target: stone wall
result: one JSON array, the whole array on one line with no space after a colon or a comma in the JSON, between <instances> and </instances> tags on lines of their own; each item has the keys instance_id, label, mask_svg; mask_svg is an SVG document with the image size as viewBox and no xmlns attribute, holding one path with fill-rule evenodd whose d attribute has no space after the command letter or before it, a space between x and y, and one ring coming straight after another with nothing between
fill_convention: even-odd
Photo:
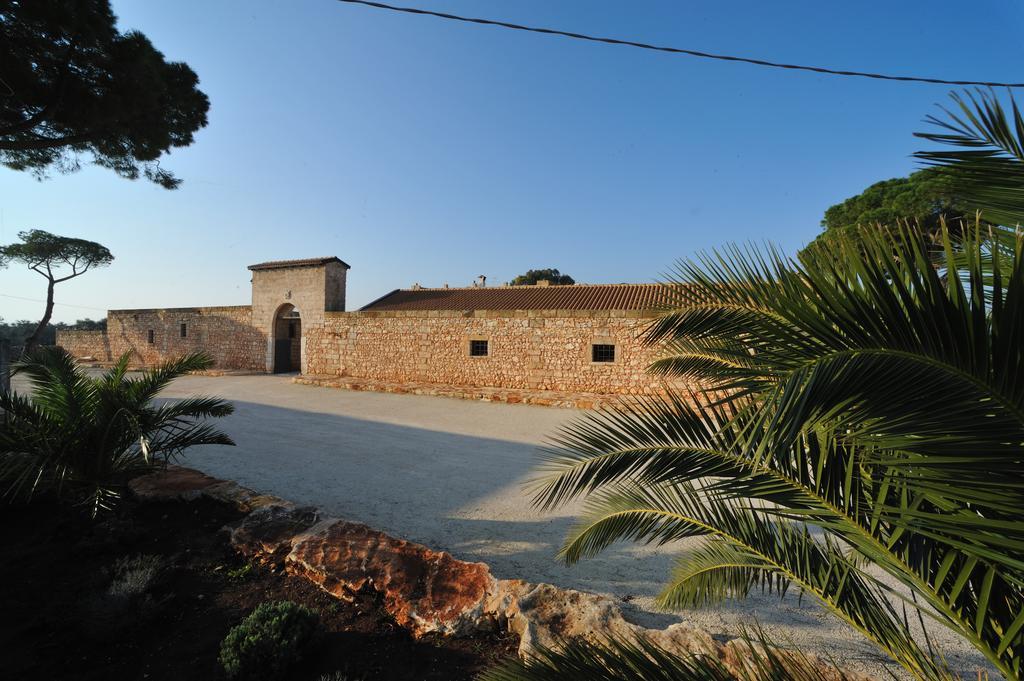
<instances>
[{"instance_id":1,"label":"stone wall","mask_svg":"<svg viewBox=\"0 0 1024 681\"><path fill-rule=\"evenodd\" d=\"M101 361L113 361L129 351L132 366L147 366L191 352L204 351L213 356L215 368L239 370L263 370L266 362L266 336L252 326L250 306L214 307L124 310L113 310L108 313L108 332L58 331L57 343L76 357L92 357Z\"/></svg>"},{"instance_id":2,"label":"stone wall","mask_svg":"<svg viewBox=\"0 0 1024 681\"><path fill-rule=\"evenodd\" d=\"M662 387L661 379L645 372L659 350L645 347L636 339L651 319L638 311L576 311L538 310L486 311L349 312L323 311L306 313L300 306L300 320L275 319L266 331L254 320L252 307L241 306L111 311L108 315L108 332L60 331L57 342L77 357L88 357L109 362L130 351L134 367L150 365L193 351L204 350L213 356L216 369L264 371L271 370L272 334L287 339L289 323L295 325L292 353L293 367L302 362L302 373L314 376L357 378L371 381L586 394L657 393ZM593 344L614 345L614 362L592 362ZM282 308L267 294L260 316L277 314ZM470 342L487 340L487 356L470 356ZM323 277L323 272L310 268L309 275Z\"/></svg>"},{"instance_id":3,"label":"stone wall","mask_svg":"<svg viewBox=\"0 0 1024 681\"><path fill-rule=\"evenodd\" d=\"M304 329L308 374L355 377L385 381L433 383L520 389L597 393L630 393L657 392L662 385L659 379L646 373L647 366L657 357L657 350L641 346L636 337L650 319L636 311L586 311L522 310L514 311L450 311L326 313L323 326ZM615 362L593 363L591 352L594 343L615 345ZM473 357L469 355L470 340L488 340L488 357Z\"/></svg>"},{"instance_id":4,"label":"stone wall","mask_svg":"<svg viewBox=\"0 0 1024 681\"><path fill-rule=\"evenodd\" d=\"M106 332L98 330L67 330L57 329L56 344L64 348L76 358L81 359L91 359L101 362L107 362L112 361L109 339Z\"/></svg>"},{"instance_id":5,"label":"stone wall","mask_svg":"<svg viewBox=\"0 0 1024 681\"><path fill-rule=\"evenodd\" d=\"M0 392L8 392L10 389L10 373L11 351L11 346L9 341L5 339L0 339Z\"/></svg>"}]
</instances>

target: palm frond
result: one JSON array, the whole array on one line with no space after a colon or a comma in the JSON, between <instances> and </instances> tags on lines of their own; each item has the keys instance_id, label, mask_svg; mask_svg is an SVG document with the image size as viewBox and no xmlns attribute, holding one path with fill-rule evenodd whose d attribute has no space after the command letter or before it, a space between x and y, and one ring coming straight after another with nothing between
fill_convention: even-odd
<instances>
[{"instance_id":1,"label":"palm frond","mask_svg":"<svg viewBox=\"0 0 1024 681\"><path fill-rule=\"evenodd\" d=\"M744 632L743 640L752 654L745 656L739 667L729 667L717 658L705 655L685 655L670 653L643 636L628 640L590 641L576 638L556 647L541 647L528 658L511 660L483 673L479 681L631 681L843 681L847 675L832 663L813 659L797 651L781 649L760 630L756 630L756 638Z\"/></svg>"},{"instance_id":2,"label":"palm frond","mask_svg":"<svg viewBox=\"0 0 1024 681\"><path fill-rule=\"evenodd\" d=\"M950 147L960 148L915 152L915 156L929 165L947 168L953 173L962 203L975 211L980 211L985 219L1008 226L1024 224L1024 119L1013 97L1009 95L1010 109L1008 113L993 90L979 90L974 92L950 93L955 106L952 110L941 106L943 117L930 115L924 120L938 128L940 132L918 132L915 136Z\"/></svg>"},{"instance_id":3,"label":"palm frond","mask_svg":"<svg viewBox=\"0 0 1024 681\"><path fill-rule=\"evenodd\" d=\"M128 356L123 356L112 369L96 379L84 372L67 352L58 348L42 348L16 367L28 376L31 387L30 397L11 393L0 396L0 408L5 414L0 433L0 489L7 498L30 498L42 489L52 489L60 495L68 495L94 515L112 508L119 500L124 483L134 475L164 465L190 447L207 444L232 445L231 439L205 421L232 413L231 404L217 398L195 397L155 406L153 401L161 389L182 373L209 365L208 357L192 355L161 365L135 379L127 376Z\"/></svg>"},{"instance_id":4,"label":"palm frond","mask_svg":"<svg viewBox=\"0 0 1024 681\"><path fill-rule=\"evenodd\" d=\"M709 391L626 402L621 408L579 418L558 434L546 454L534 502L546 508L587 496L589 513L562 550L564 559L577 560L620 540L665 543L692 536L712 537L702 550L685 555L664 603L679 607L743 596L753 588L784 590L793 584L822 597L864 632L885 631L883 647L917 674L929 665L907 641L888 599L902 600L966 638L1009 678L1019 678L1024 647L1024 523L1024 381L1024 253L1021 237L978 225L926 236L908 225L837 235L828 249L810 249L793 261L772 250L729 248L680 265L671 284L675 305L651 325L646 339L666 352L653 368L668 379L684 379ZM865 560L879 566L910 592L894 590L861 571ZM813 540L792 529L810 527L824 532ZM858 598L837 606L844 589Z\"/></svg>"},{"instance_id":5,"label":"palm frond","mask_svg":"<svg viewBox=\"0 0 1024 681\"><path fill-rule=\"evenodd\" d=\"M941 668L913 640L902 625L901 619L882 591L849 561L837 544L826 538L817 541L803 524L773 521L749 506L718 497L709 487L689 484L626 484L590 495L583 517L570 533L559 555L569 563L592 556L616 542L625 540L662 545L693 537L710 537L711 543L682 557L674 579L661 597L661 603L672 608L745 596L755 586L784 595L792 584L815 597L829 610L850 624L899 662L924 678L942 678Z\"/></svg>"}]
</instances>

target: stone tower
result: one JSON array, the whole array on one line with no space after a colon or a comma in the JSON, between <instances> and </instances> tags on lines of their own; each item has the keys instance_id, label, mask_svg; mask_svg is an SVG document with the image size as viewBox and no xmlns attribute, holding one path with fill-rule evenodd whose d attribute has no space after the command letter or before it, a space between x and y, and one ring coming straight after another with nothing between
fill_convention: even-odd
<instances>
[{"instance_id":1,"label":"stone tower","mask_svg":"<svg viewBox=\"0 0 1024 681\"><path fill-rule=\"evenodd\" d=\"M297 325L306 330L324 325L324 311L345 311L346 274L350 266L336 257L265 262L249 266L252 276L252 324L267 335L267 371L281 371L284 339L292 341L292 352L299 361L302 372L306 371L305 334L296 331Z\"/></svg>"}]
</instances>

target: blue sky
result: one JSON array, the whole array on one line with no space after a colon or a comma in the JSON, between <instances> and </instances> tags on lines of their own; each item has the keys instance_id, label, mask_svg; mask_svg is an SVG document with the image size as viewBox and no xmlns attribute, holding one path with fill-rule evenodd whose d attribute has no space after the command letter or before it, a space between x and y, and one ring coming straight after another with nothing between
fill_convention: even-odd
<instances>
[{"instance_id":1,"label":"blue sky","mask_svg":"<svg viewBox=\"0 0 1024 681\"><path fill-rule=\"evenodd\" d=\"M105 308L241 304L249 302L248 264L273 259L335 255L350 263L348 304L351 310L398 286L468 284L479 273L498 284L532 267L557 267L585 283L652 281L676 259L728 242L772 241L792 252L817 235L823 209L878 180L911 172L922 118L947 97L948 88L776 71L402 15L324 0L231 2L115 0L121 28L139 28L170 58L190 63L212 101L210 121L192 147L174 152L163 163L186 181L177 192L125 180L96 167L42 181L0 167L0 243L12 242L20 230L34 227L100 241L115 253L115 264L58 287L55 321L102 316ZM1024 10L1018 2L766 2L403 0L414 6L710 51L840 68L967 79L1022 80L1019 39ZM39 318L41 304L6 296L42 299L44 280L13 267L0 273L0 314L4 319Z\"/></svg>"}]
</instances>

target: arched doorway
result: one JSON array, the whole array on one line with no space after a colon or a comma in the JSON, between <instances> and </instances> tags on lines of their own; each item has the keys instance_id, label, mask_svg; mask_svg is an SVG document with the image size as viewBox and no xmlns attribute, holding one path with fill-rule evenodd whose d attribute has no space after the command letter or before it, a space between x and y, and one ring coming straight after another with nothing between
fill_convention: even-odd
<instances>
[{"instance_id":1,"label":"arched doorway","mask_svg":"<svg viewBox=\"0 0 1024 681\"><path fill-rule=\"evenodd\" d=\"M301 355L302 349L301 320L299 310L290 304L284 304L278 309L274 323L273 362L273 373L283 373L301 371Z\"/></svg>"}]
</instances>

